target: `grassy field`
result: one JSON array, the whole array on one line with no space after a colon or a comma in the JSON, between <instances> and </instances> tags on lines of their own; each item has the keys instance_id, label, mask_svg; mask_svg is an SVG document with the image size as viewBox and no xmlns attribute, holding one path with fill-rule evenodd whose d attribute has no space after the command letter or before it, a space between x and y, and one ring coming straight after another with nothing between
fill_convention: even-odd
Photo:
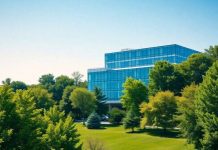
<instances>
[{"instance_id":1,"label":"grassy field","mask_svg":"<svg viewBox=\"0 0 218 150\"><path fill-rule=\"evenodd\" d=\"M80 137L81 141L85 144L89 138L96 139L104 144L106 150L191 150L193 149L191 145L187 145L185 139L181 138L178 137L178 133L176 131L168 132L167 135L163 135L163 131L161 130L149 129L143 131L139 131L135 133L126 133L122 126L114 127L108 127L108 126L98 130L88 129L81 124L77 124L77 129L81 136Z\"/></svg>"}]
</instances>

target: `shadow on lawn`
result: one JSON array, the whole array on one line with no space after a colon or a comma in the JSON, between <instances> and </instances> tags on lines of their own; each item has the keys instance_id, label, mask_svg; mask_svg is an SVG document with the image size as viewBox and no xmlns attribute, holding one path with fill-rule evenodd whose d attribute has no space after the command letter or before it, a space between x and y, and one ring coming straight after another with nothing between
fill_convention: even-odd
<instances>
[{"instance_id":1,"label":"shadow on lawn","mask_svg":"<svg viewBox=\"0 0 218 150\"><path fill-rule=\"evenodd\" d=\"M155 128L157 129L150 128L146 128L144 129L140 129L136 131L132 132L126 132L130 134L146 133L153 136L165 137L170 138L181 138L181 132L180 134L179 130L171 129L166 130Z\"/></svg>"}]
</instances>

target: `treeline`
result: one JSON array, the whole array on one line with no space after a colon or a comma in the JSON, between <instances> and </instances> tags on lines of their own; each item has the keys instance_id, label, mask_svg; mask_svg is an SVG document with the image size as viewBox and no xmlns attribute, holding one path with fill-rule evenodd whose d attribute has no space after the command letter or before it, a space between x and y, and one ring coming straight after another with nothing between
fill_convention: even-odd
<instances>
[{"instance_id":1,"label":"treeline","mask_svg":"<svg viewBox=\"0 0 218 150\"><path fill-rule=\"evenodd\" d=\"M147 128L147 126L160 127L165 131L168 129L180 128L183 134L187 139L189 143L193 143L196 149L200 149L213 150L218 148L218 46L210 47L205 53L192 54L187 60L179 64L171 64L165 61L160 61L155 64L154 68L151 69L149 79L149 83L148 87L142 82L129 77L124 84L123 96L121 98L121 102L126 111L126 115L123 120L124 127L127 129L132 129L133 133L135 127Z\"/></svg>"},{"instance_id":2,"label":"treeline","mask_svg":"<svg viewBox=\"0 0 218 150\"><path fill-rule=\"evenodd\" d=\"M73 149L81 149L82 146L79 140L79 135L75 127L74 119L86 121L84 120L95 110L99 115L106 114L106 110L104 104L106 99L99 88L95 88L95 92L89 92L87 89L87 82L82 80L82 75L78 72L74 72L71 77L62 75L55 78L52 74L42 75L39 79L39 84L33 85L27 85L21 81L13 81L9 78L3 81L0 87L0 149Z\"/></svg>"}]
</instances>

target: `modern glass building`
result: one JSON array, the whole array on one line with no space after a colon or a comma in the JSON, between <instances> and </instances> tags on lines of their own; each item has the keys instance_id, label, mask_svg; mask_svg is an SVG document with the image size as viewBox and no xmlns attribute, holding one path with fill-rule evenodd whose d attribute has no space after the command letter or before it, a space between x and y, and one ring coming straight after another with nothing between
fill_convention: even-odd
<instances>
[{"instance_id":1,"label":"modern glass building","mask_svg":"<svg viewBox=\"0 0 218 150\"><path fill-rule=\"evenodd\" d=\"M171 63L176 64L181 62L187 59L187 57L194 53L198 53L198 51L184 47L179 45L173 44L174 45L169 45L154 47L138 49L130 49L122 50L118 52L106 53L105 56L105 68L89 69L88 72L88 90L93 91L95 87L101 88L103 92L108 98L108 103L119 103L123 88L122 86L126 79L126 78L131 77L138 79L142 81L146 84L148 84L149 73L150 69L154 66L155 62L162 60L165 60Z\"/></svg>"}]
</instances>

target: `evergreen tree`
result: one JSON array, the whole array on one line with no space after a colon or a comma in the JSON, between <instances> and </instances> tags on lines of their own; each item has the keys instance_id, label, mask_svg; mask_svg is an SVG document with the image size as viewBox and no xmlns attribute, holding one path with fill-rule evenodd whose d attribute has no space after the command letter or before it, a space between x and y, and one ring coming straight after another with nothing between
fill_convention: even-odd
<instances>
[{"instance_id":1,"label":"evergreen tree","mask_svg":"<svg viewBox=\"0 0 218 150\"><path fill-rule=\"evenodd\" d=\"M134 132L134 128L137 127L139 127L140 123L140 118L136 112L135 112L133 108L130 108L127 113L126 117L124 119L123 124L125 129L131 129L132 132Z\"/></svg>"},{"instance_id":2,"label":"evergreen tree","mask_svg":"<svg viewBox=\"0 0 218 150\"><path fill-rule=\"evenodd\" d=\"M99 115L95 112L94 112L90 114L87 120L86 125L88 129L99 129L101 124L100 122L100 118Z\"/></svg>"},{"instance_id":3,"label":"evergreen tree","mask_svg":"<svg viewBox=\"0 0 218 150\"><path fill-rule=\"evenodd\" d=\"M95 87L94 91L96 98L96 113L100 115L100 116L106 114L107 112L106 99L107 99L105 95L103 95L102 90L100 88L96 87Z\"/></svg>"},{"instance_id":4,"label":"evergreen tree","mask_svg":"<svg viewBox=\"0 0 218 150\"><path fill-rule=\"evenodd\" d=\"M202 149L209 150L213 150L218 148L218 108L218 59L209 70L204 78L202 84L200 84L199 89L197 93L196 108L196 112L198 120L199 125L204 129L202 129L203 133L203 138L201 139Z\"/></svg>"}]
</instances>

